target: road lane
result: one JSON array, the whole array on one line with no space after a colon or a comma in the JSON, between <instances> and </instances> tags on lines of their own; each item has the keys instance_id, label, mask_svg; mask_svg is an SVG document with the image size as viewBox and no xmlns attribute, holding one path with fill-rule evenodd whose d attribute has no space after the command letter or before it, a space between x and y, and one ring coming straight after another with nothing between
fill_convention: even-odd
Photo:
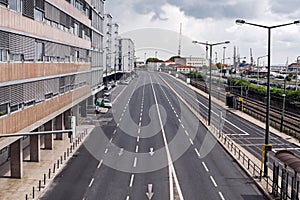
<instances>
[{"instance_id":1,"label":"road lane","mask_svg":"<svg viewBox=\"0 0 300 200\"><path fill-rule=\"evenodd\" d=\"M127 86L121 86L112 92L112 98L118 97L113 106L108 113L99 118L99 123L89 137L87 150L83 145L77 157L70 161L65 168L54 181L47 193L44 195L44 199L123 199L127 200L136 199L173 199L182 190L182 199L234 199L241 197L260 196L248 179L218 144L211 152L203 152L203 143L210 144L206 136L206 130L189 110L157 75L158 73L140 72L139 78L135 79ZM103 117L109 120L102 122ZM177 192L172 191L174 187ZM168 147L170 153L168 157ZM203 158L206 153L209 154Z\"/></svg>"},{"instance_id":2,"label":"road lane","mask_svg":"<svg viewBox=\"0 0 300 200\"><path fill-rule=\"evenodd\" d=\"M206 138L207 130L199 122L195 125L196 118L191 112L187 112L188 108L183 105L181 110L186 112L182 112L181 119L181 128L186 127L185 131L181 129L180 133L187 132L186 136L191 137L196 132L196 136L192 141L188 138L191 144L189 149L177 160L176 160L174 165L178 174L178 178L181 185L184 196L187 199L235 199L241 199L241 197L254 197L257 199L263 199L262 194L257 190L255 186L250 180L238 167L233 160L232 160L218 143L214 143ZM206 142L215 146L210 149L210 147L202 148L207 145ZM170 152L175 153L179 149L174 147ZM170 94L168 99L177 98ZM166 128L166 132L171 133L173 132ZM159 101L165 101L162 97ZM170 141L173 136L168 139Z\"/></svg>"}]
</instances>

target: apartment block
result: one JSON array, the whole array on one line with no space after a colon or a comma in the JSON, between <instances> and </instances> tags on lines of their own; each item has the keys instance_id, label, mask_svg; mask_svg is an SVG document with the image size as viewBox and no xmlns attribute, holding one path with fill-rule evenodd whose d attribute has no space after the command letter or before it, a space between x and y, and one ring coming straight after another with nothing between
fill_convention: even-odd
<instances>
[{"instance_id":1,"label":"apartment block","mask_svg":"<svg viewBox=\"0 0 300 200\"><path fill-rule=\"evenodd\" d=\"M68 116L75 116L78 122L80 118L86 116L86 110L88 106L93 106L95 97L101 90L103 86L103 46L104 0L0 0L0 134L11 134L19 132L46 131L68 129ZM61 139L62 135L51 134L46 136L37 136L0 138L0 164L10 159L11 165L11 177L22 178L22 163L21 152L26 146L30 146L30 161L38 162L40 148L36 147L41 145L45 148L52 148L54 138Z\"/></svg>"}]
</instances>

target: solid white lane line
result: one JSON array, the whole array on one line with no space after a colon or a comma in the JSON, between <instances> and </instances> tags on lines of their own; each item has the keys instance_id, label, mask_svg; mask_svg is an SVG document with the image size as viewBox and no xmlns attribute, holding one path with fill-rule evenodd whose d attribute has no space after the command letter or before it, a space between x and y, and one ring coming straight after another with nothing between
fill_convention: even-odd
<instances>
[{"instance_id":1,"label":"solid white lane line","mask_svg":"<svg viewBox=\"0 0 300 200\"><path fill-rule=\"evenodd\" d=\"M134 174L132 174L131 177L129 187L132 187L133 186Z\"/></svg>"},{"instance_id":2,"label":"solid white lane line","mask_svg":"<svg viewBox=\"0 0 300 200\"><path fill-rule=\"evenodd\" d=\"M213 177L211 175L210 178L214 186L217 187L217 185Z\"/></svg>"},{"instance_id":3,"label":"solid white lane line","mask_svg":"<svg viewBox=\"0 0 300 200\"><path fill-rule=\"evenodd\" d=\"M139 147L137 144L136 147L135 152L138 153Z\"/></svg>"},{"instance_id":4,"label":"solid white lane line","mask_svg":"<svg viewBox=\"0 0 300 200\"><path fill-rule=\"evenodd\" d=\"M139 142L140 138L140 136L137 136L137 142Z\"/></svg>"},{"instance_id":5,"label":"solid white lane line","mask_svg":"<svg viewBox=\"0 0 300 200\"><path fill-rule=\"evenodd\" d=\"M108 152L108 148L106 148L104 153L106 154Z\"/></svg>"},{"instance_id":6,"label":"solid white lane line","mask_svg":"<svg viewBox=\"0 0 300 200\"><path fill-rule=\"evenodd\" d=\"M97 167L99 169L100 168L103 161L102 159L101 159Z\"/></svg>"},{"instance_id":7,"label":"solid white lane line","mask_svg":"<svg viewBox=\"0 0 300 200\"><path fill-rule=\"evenodd\" d=\"M135 168L137 164L137 157L135 157L134 160L133 167Z\"/></svg>"},{"instance_id":8,"label":"solid white lane line","mask_svg":"<svg viewBox=\"0 0 300 200\"><path fill-rule=\"evenodd\" d=\"M202 162L203 167L205 168L206 172L209 172L209 170L206 165L205 162Z\"/></svg>"},{"instance_id":9,"label":"solid white lane line","mask_svg":"<svg viewBox=\"0 0 300 200\"><path fill-rule=\"evenodd\" d=\"M221 200L225 200L225 199L222 193L219 191L219 195L221 199Z\"/></svg>"},{"instance_id":10,"label":"solid white lane line","mask_svg":"<svg viewBox=\"0 0 300 200\"><path fill-rule=\"evenodd\" d=\"M200 157L200 154L197 148L195 148L195 151L198 157Z\"/></svg>"},{"instance_id":11,"label":"solid white lane line","mask_svg":"<svg viewBox=\"0 0 300 200\"><path fill-rule=\"evenodd\" d=\"M189 138L190 143L193 145L194 144L191 138Z\"/></svg>"},{"instance_id":12,"label":"solid white lane line","mask_svg":"<svg viewBox=\"0 0 300 200\"><path fill-rule=\"evenodd\" d=\"M173 200L174 198L174 194L173 177L175 182L175 183L179 197L180 200L184 200L184 199L177 176L173 163L169 148L167 138L166 140L166 135L162 121L159 106L154 88L151 76L150 75L151 85L152 89L156 107L157 112L160 125L164 143L167 155L167 159L169 164L168 166L169 170L169 182L170 196L170 200Z\"/></svg>"},{"instance_id":13,"label":"solid white lane line","mask_svg":"<svg viewBox=\"0 0 300 200\"><path fill-rule=\"evenodd\" d=\"M94 178L92 178L92 180L90 182L88 187L91 187L94 181Z\"/></svg>"}]
</instances>

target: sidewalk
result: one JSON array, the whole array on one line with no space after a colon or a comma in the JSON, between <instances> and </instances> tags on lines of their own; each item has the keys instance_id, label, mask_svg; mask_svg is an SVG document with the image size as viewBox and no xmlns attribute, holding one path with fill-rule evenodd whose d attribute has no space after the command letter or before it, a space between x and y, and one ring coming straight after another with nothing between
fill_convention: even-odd
<instances>
[{"instance_id":1,"label":"sidewalk","mask_svg":"<svg viewBox=\"0 0 300 200\"><path fill-rule=\"evenodd\" d=\"M80 146L88 134L93 130L94 126L92 125L81 125L76 127L76 137L71 145L70 140L67 136L64 140L54 140L54 148L51 150L47 150L41 149L41 158L40 162L30 162L29 159L28 147L23 153L24 156L23 161L23 173L24 175L22 179L18 179L10 178L10 173L9 169L10 165L9 161L2 165L0 171L1 178L0 179L0 200L13 200L26 199L26 194L28 199L37 199L45 187L49 185L53 179L59 172L73 155L73 154ZM39 181L41 186L41 191L39 191ZM44 179L45 178L46 182L44 185Z\"/></svg>"}]
</instances>

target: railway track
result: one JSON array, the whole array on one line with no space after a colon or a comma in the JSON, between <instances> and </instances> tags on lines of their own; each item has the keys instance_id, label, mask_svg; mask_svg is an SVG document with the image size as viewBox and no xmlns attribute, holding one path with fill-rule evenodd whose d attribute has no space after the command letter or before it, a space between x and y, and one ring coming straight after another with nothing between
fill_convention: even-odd
<instances>
[{"instance_id":1,"label":"railway track","mask_svg":"<svg viewBox=\"0 0 300 200\"><path fill-rule=\"evenodd\" d=\"M270 111L270 126L271 126L287 134L300 140L300 115L285 111L283 116L282 114L282 110L271 106ZM235 95L235 102L236 108L242 109L242 111L258 119L263 122L265 122L266 104L263 102L250 98L243 98L243 101L238 101L238 97L240 96L240 92L237 90L231 90L231 94ZM219 85L220 83L215 80L212 80L212 84L211 95L216 98L222 101L226 101L226 89L228 86L227 84L223 84ZM207 93L209 92L209 86L206 82L202 81L198 81L194 79L190 79L190 84L199 89ZM178 78L182 79L182 80L186 81L186 76L182 74L178 74Z\"/></svg>"}]
</instances>

